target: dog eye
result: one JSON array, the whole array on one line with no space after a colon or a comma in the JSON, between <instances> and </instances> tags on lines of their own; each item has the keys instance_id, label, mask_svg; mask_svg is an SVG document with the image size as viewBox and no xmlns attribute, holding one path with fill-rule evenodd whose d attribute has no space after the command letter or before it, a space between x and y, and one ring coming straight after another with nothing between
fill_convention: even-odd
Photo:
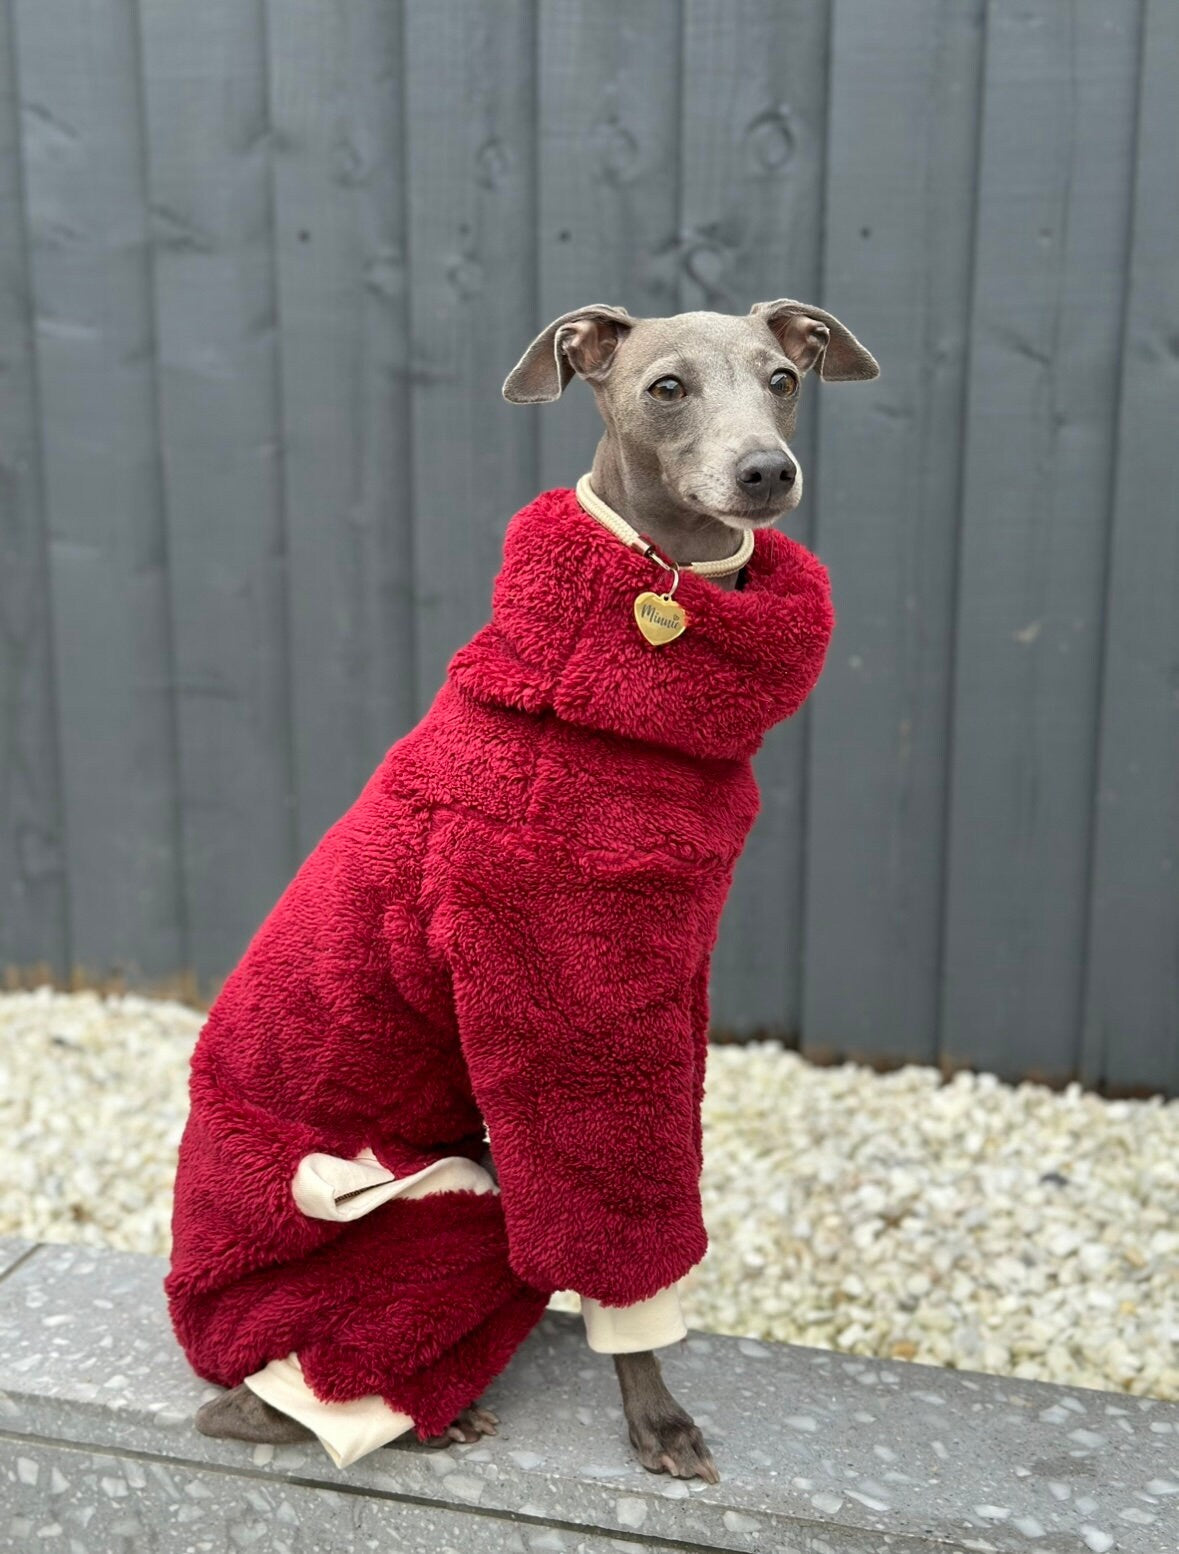
<instances>
[{"instance_id":1,"label":"dog eye","mask_svg":"<svg viewBox=\"0 0 1179 1554\"><path fill-rule=\"evenodd\" d=\"M661 402L669 402L684 398L686 391L683 382L674 376L664 376L652 383L647 390L648 394Z\"/></svg>"},{"instance_id":2,"label":"dog eye","mask_svg":"<svg viewBox=\"0 0 1179 1554\"><path fill-rule=\"evenodd\" d=\"M773 373L769 381L771 392L782 397L791 397L796 393L798 385L796 378L785 369L779 369Z\"/></svg>"}]
</instances>

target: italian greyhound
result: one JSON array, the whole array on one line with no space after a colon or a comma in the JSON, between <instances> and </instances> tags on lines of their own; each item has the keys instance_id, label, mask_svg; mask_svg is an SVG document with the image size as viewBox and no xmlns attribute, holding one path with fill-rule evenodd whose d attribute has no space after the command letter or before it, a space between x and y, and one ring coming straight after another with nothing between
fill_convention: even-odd
<instances>
[{"instance_id":1,"label":"italian greyhound","mask_svg":"<svg viewBox=\"0 0 1179 1554\"><path fill-rule=\"evenodd\" d=\"M512 404L555 402L576 375L590 384L605 426L590 470L593 492L679 565L730 558L744 532L771 525L799 505L803 474L792 447L803 377L814 367L823 380L866 380L880 372L875 359L834 316L812 305L781 299L757 304L746 317L699 311L652 319L634 318L622 307L595 304L561 315L537 336L508 376L502 394ZM641 1464L652 1471L719 1482L717 1467L697 1425L667 1389L655 1351L613 1354L630 1439ZM202 1410L203 1433L276 1443L304 1440L312 1433L241 1386ZM496 1431L497 1419L488 1409L472 1403L431 1446L472 1441ZM740 586L736 572L709 580L723 589ZM499 1185L490 1149L480 1162Z\"/></svg>"},{"instance_id":2,"label":"italian greyhound","mask_svg":"<svg viewBox=\"0 0 1179 1554\"><path fill-rule=\"evenodd\" d=\"M505 382L502 395L513 404L556 401L575 375L588 382L605 426L592 461L593 492L681 565L731 556L741 532L771 525L800 504L804 474L792 449L803 377L816 366L821 380L869 380L880 374L876 360L837 318L818 307L787 298L757 303L744 317L699 310L660 318L634 318L622 307L592 304L557 317L536 337ZM697 1425L667 1388L656 1353L648 1351L613 1355L630 1439L640 1462L650 1470L719 1482L719 1473ZM710 578L715 587L735 588L739 573ZM480 1422L459 1420L475 1431Z\"/></svg>"}]
</instances>

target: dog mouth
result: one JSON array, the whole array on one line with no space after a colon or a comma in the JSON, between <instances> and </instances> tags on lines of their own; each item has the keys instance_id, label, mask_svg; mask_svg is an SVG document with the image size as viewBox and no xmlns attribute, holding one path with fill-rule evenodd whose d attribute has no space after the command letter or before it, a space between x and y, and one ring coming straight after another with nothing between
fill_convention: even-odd
<instances>
[{"instance_id":1,"label":"dog mouth","mask_svg":"<svg viewBox=\"0 0 1179 1554\"><path fill-rule=\"evenodd\" d=\"M703 518L724 524L739 534L772 526L795 509L801 500L803 480L801 468L797 468L796 477L789 488L784 491L767 488L757 497L737 491L730 494L733 505L720 505L704 498L699 488L678 488L668 481L664 482L668 495L677 503Z\"/></svg>"},{"instance_id":2,"label":"dog mouth","mask_svg":"<svg viewBox=\"0 0 1179 1554\"><path fill-rule=\"evenodd\" d=\"M770 527L790 511L790 506L770 513L755 514L714 511L713 516L730 526L742 530L757 530Z\"/></svg>"},{"instance_id":3,"label":"dog mouth","mask_svg":"<svg viewBox=\"0 0 1179 1554\"><path fill-rule=\"evenodd\" d=\"M794 509L798 504L798 498L792 494L783 504L770 507L766 503L759 506L746 505L738 508L728 509L704 504L692 493L687 493L684 499L697 513L722 523L740 532L769 528Z\"/></svg>"}]
</instances>

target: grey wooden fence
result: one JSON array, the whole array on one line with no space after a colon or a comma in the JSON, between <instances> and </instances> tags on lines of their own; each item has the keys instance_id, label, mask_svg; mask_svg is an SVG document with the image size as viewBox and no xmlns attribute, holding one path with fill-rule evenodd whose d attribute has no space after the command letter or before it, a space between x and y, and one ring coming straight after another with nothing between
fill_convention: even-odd
<instances>
[{"instance_id":1,"label":"grey wooden fence","mask_svg":"<svg viewBox=\"0 0 1179 1554\"><path fill-rule=\"evenodd\" d=\"M230 967L295 866L435 693L449 656L484 620L506 518L541 487L571 484L591 459L597 423L582 384L556 406L524 411L500 401L502 377L548 317L598 299L650 315L799 295L844 316L884 363L878 384L808 392L801 449L809 492L791 527L832 569L839 625L826 672L805 714L774 732L756 762L764 799L717 947L713 1005L718 1029L788 1036L812 1054L942 1062L1125 1087L1179 1087L1179 286L1176 188L1179 9L1171 0L643 0L0 0L0 966L101 979L120 969L144 984L191 973L206 991Z\"/></svg>"}]
</instances>

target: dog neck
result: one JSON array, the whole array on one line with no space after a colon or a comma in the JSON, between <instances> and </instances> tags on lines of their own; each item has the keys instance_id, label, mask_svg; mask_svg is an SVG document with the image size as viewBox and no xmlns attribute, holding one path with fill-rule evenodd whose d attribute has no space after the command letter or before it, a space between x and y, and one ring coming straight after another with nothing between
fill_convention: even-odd
<instances>
[{"instance_id":1,"label":"dog neck","mask_svg":"<svg viewBox=\"0 0 1179 1554\"><path fill-rule=\"evenodd\" d=\"M669 498L656 474L630 468L616 442L607 434L598 443L590 473L593 490L604 503L623 516L634 529L651 537L663 552L680 565L720 560L731 556L742 533L722 521L677 505ZM736 575L715 579L720 587L734 588Z\"/></svg>"},{"instance_id":2,"label":"dog neck","mask_svg":"<svg viewBox=\"0 0 1179 1554\"><path fill-rule=\"evenodd\" d=\"M577 482L576 493L581 506L627 546L646 555L651 554L648 537L640 533L595 492L590 474L585 474ZM753 530L746 530L740 536L732 554L716 561L704 560L678 563L682 568L716 580L737 574L749 560L754 548Z\"/></svg>"}]
</instances>

